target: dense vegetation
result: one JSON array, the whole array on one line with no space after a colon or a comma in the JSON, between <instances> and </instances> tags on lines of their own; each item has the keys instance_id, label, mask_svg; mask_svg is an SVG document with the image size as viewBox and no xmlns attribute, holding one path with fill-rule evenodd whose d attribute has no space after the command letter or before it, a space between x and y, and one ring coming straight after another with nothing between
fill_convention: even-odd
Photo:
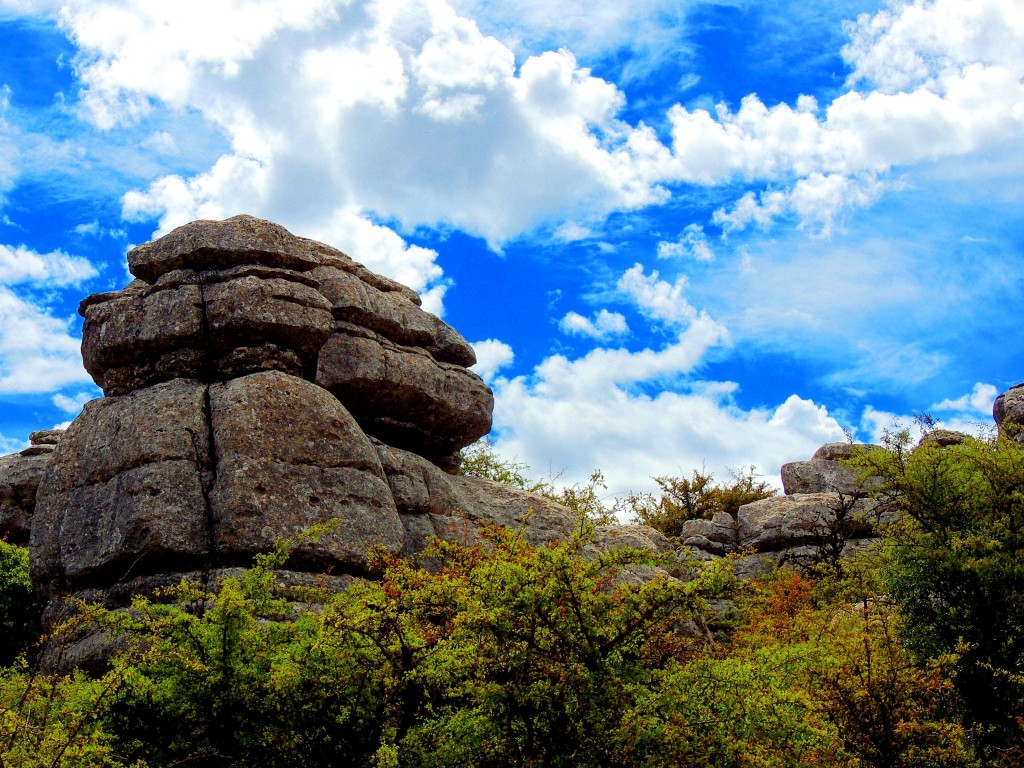
<instances>
[{"instance_id":1,"label":"dense vegetation","mask_svg":"<svg viewBox=\"0 0 1024 768\"><path fill-rule=\"evenodd\" d=\"M640 582L631 576L660 566L650 555L630 551L588 560L578 555L588 536L583 523L579 539L534 550L513 531L492 531L486 544L470 548L438 542L429 553L432 569L378 552L371 558L376 577L335 596L317 588L282 595L275 587L274 570L287 561L287 545L212 592L184 584L160 603L138 599L128 613L86 608L65 632L42 641L52 645L92 624L121 639L109 669L99 676L42 674L23 654L0 670L0 766L708 766L885 768L947 766L1007 768L1024 764L1024 562L1024 448L1008 441L976 441L912 450L899 438L886 451L863 456L864 471L884 476L883 499L899 513L882 548L832 568L781 571L763 583L737 583L725 558L685 583L662 576ZM33 621L14 607L26 604L25 557L8 546L0 550L0 604L8 654L31 649ZM580 508L594 510L601 477L571 491ZM510 481L530 488L522 467L496 464L489 470L510 472ZM297 603L323 604L322 610L297 610Z\"/></svg>"}]
</instances>

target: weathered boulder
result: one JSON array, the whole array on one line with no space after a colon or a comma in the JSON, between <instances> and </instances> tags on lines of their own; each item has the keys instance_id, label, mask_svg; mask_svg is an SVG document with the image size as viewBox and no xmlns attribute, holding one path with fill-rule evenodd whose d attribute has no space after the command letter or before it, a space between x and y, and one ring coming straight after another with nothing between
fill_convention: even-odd
<instances>
[{"instance_id":1,"label":"weathered boulder","mask_svg":"<svg viewBox=\"0 0 1024 768\"><path fill-rule=\"evenodd\" d=\"M680 540L684 546L698 549L716 555L723 555L735 550L737 542L737 523L728 513L720 512L715 514L711 520L699 519L689 520L683 524Z\"/></svg>"},{"instance_id":2,"label":"weathered boulder","mask_svg":"<svg viewBox=\"0 0 1024 768\"><path fill-rule=\"evenodd\" d=\"M123 290L89 297L79 307L84 318L83 355L85 366L107 395L118 395L178 377L208 382L222 381L260 371L277 370L315 382L332 392L371 435L427 456L449 470L457 465L457 451L490 431L493 397L487 385L466 367L476 363L472 348L454 329L420 308L415 292L367 270L336 249L292 234L278 225L243 215L220 222L195 221L129 253L129 267L139 277Z\"/></svg>"},{"instance_id":3,"label":"weathered boulder","mask_svg":"<svg viewBox=\"0 0 1024 768\"><path fill-rule=\"evenodd\" d=\"M210 468L210 432L206 416L206 384L179 378L124 396L97 399L87 403L58 445L39 491L30 539L32 581L44 597L93 586L103 586L140 575L207 567L210 547L206 493Z\"/></svg>"},{"instance_id":4,"label":"weathered boulder","mask_svg":"<svg viewBox=\"0 0 1024 768\"><path fill-rule=\"evenodd\" d=\"M1024 383L1021 383L998 395L993 406L993 416L1000 433L1005 435L1018 442L1024 443Z\"/></svg>"},{"instance_id":5,"label":"weathered boulder","mask_svg":"<svg viewBox=\"0 0 1024 768\"><path fill-rule=\"evenodd\" d=\"M294 235L272 223L241 215L222 222L194 222L133 250L127 260L136 279L123 289L82 301L84 365L107 396L89 403L54 449L55 436L40 434L33 449L39 464L49 462L35 489L18 485L22 507L34 493L35 511L30 533L31 573L51 624L67 611L69 594L122 609L135 594L151 595L186 578L214 584L287 538L294 542L281 587L322 582L336 588L367 574L367 555L374 546L395 553L420 554L431 537L474 544L492 525L516 529L533 545L571 538L579 525L569 510L544 497L476 478L452 475L461 448L490 431L492 391L466 367L476 362L472 349L455 330L421 308L415 292L364 268L336 249ZM587 556L626 545L670 553L670 542L651 528L601 528ZM88 635L72 651L74 666L98 658L105 645Z\"/></svg>"},{"instance_id":6,"label":"weathered boulder","mask_svg":"<svg viewBox=\"0 0 1024 768\"><path fill-rule=\"evenodd\" d=\"M379 282L368 282L365 270L358 272L348 271L338 266L322 266L310 271L307 275L316 280L320 291L331 304L334 318L348 325L363 328L398 345L423 349L431 354L436 360L463 366L470 366L476 363L475 354L471 346L452 328L435 316L419 309L419 299L398 283L379 287Z\"/></svg>"},{"instance_id":7,"label":"weathered boulder","mask_svg":"<svg viewBox=\"0 0 1024 768\"><path fill-rule=\"evenodd\" d=\"M25 545L29 542L31 522L34 512L38 488L46 469L50 463L54 449L64 430L34 431L30 436L30 446L20 452L0 457L0 540L19 545Z\"/></svg>"},{"instance_id":8,"label":"weathered boulder","mask_svg":"<svg viewBox=\"0 0 1024 768\"><path fill-rule=\"evenodd\" d=\"M427 351L398 346L380 337L357 335L357 330L348 328L331 336L320 353L316 382L332 393L349 408L366 432L392 445L407 449L444 463L446 458L490 430L493 395L480 378L462 366L436 361Z\"/></svg>"},{"instance_id":9,"label":"weathered boulder","mask_svg":"<svg viewBox=\"0 0 1024 768\"><path fill-rule=\"evenodd\" d=\"M359 572L371 545L380 545L397 552L404 547L404 532L376 451L346 409L323 389L285 373L269 371L211 385L179 378L125 395L90 401L62 440L40 496L32 529L33 579L45 596L154 574L250 563L254 553L270 551L278 538L294 537L314 525L332 523L318 540L299 542L292 555L296 565L318 569L333 567Z\"/></svg>"},{"instance_id":10,"label":"weathered boulder","mask_svg":"<svg viewBox=\"0 0 1024 768\"><path fill-rule=\"evenodd\" d=\"M923 435L920 439L917 446L919 448L923 446L932 445L940 447L946 447L961 444L970 439L969 436L961 432L942 429L933 429Z\"/></svg>"},{"instance_id":11,"label":"weathered boulder","mask_svg":"<svg viewBox=\"0 0 1024 768\"><path fill-rule=\"evenodd\" d=\"M738 513L738 546L759 551L776 551L799 546L829 544L834 536L849 539L870 536L873 531L873 514L877 505L870 499L843 500L838 493L811 493L787 495L759 500L742 506Z\"/></svg>"},{"instance_id":12,"label":"weathered boulder","mask_svg":"<svg viewBox=\"0 0 1024 768\"><path fill-rule=\"evenodd\" d=\"M494 525L521 530L528 543L536 545L570 538L575 530L575 519L567 509L546 497L499 484L484 478L448 474L417 454L374 441L391 491L407 531L406 554L415 554L423 549L429 537L469 544L477 542L481 531Z\"/></svg>"},{"instance_id":13,"label":"weathered boulder","mask_svg":"<svg viewBox=\"0 0 1024 768\"><path fill-rule=\"evenodd\" d=\"M332 324L329 301L298 275L279 270L253 270L242 267L228 272L177 272L164 275L153 287L134 282L125 290L87 298L79 308L85 319L83 331L83 357L86 368L107 395L116 395L175 378L195 378L206 382L263 370L279 370L300 375L305 367L313 366L319 349L330 333Z\"/></svg>"},{"instance_id":14,"label":"weathered boulder","mask_svg":"<svg viewBox=\"0 0 1024 768\"><path fill-rule=\"evenodd\" d=\"M250 562L253 554L273 549L275 540L286 537L295 538L311 526L332 523L316 541L300 540L292 552L292 564L317 570L332 568L359 572L365 564L367 550L374 544L398 553L404 546L404 531L377 452L347 410L324 390L303 380L277 372L265 372L210 386L209 399L214 450L213 481L208 500L214 554L218 563L244 564Z\"/></svg>"},{"instance_id":15,"label":"weathered boulder","mask_svg":"<svg viewBox=\"0 0 1024 768\"><path fill-rule=\"evenodd\" d=\"M818 449L809 461L790 462L781 467L781 477L784 494L837 493L850 496L866 494L880 482L880 478L872 477L863 478L860 471L847 462L869 450L877 450L878 446L844 443L830 443Z\"/></svg>"}]
</instances>

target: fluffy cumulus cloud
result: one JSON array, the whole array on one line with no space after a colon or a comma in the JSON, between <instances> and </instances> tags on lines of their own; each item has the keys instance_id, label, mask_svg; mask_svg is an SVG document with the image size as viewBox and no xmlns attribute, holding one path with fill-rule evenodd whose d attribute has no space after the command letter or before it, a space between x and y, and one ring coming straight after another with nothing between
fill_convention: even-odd
<instances>
[{"instance_id":1,"label":"fluffy cumulus cloud","mask_svg":"<svg viewBox=\"0 0 1024 768\"><path fill-rule=\"evenodd\" d=\"M98 392L86 391L70 396L60 393L52 396L52 401L55 406L62 411L73 416L78 414L86 403L102 394Z\"/></svg>"},{"instance_id":2,"label":"fluffy cumulus cloud","mask_svg":"<svg viewBox=\"0 0 1024 768\"><path fill-rule=\"evenodd\" d=\"M0 393L28 393L51 392L69 385L85 383L91 380L82 366L80 340L73 337L72 318L63 319L51 316L47 310L20 297L7 287L0 286Z\"/></svg>"},{"instance_id":3,"label":"fluffy cumulus cloud","mask_svg":"<svg viewBox=\"0 0 1024 768\"><path fill-rule=\"evenodd\" d=\"M559 324L562 331L568 334L577 335L598 339L625 334L629 331L628 325L625 318L622 314L601 309L590 319L576 312L570 311L563 317Z\"/></svg>"},{"instance_id":4,"label":"fluffy cumulus cloud","mask_svg":"<svg viewBox=\"0 0 1024 768\"><path fill-rule=\"evenodd\" d=\"M714 260L714 253L702 226L695 224L690 224L685 228L676 241L662 241L657 244L657 258L688 258L701 262L709 262Z\"/></svg>"},{"instance_id":5,"label":"fluffy cumulus cloud","mask_svg":"<svg viewBox=\"0 0 1024 768\"><path fill-rule=\"evenodd\" d=\"M653 270L648 276L643 265L637 263L620 277L617 284L618 290L633 302L645 316L672 325L684 325L698 318L698 312L684 296L688 280L685 275L680 276L672 283L659 279L659 271Z\"/></svg>"},{"instance_id":6,"label":"fluffy cumulus cloud","mask_svg":"<svg viewBox=\"0 0 1024 768\"><path fill-rule=\"evenodd\" d=\"M653 476L684 473L703 465L720 477L749 465L777 485L781 463L808 458L822 443L844 439L843 430L825 408L795 395L776 407L742 410L731 401L735 385L702 383L649 396L634 386L647 376L670 373L682 375L716 336L711 328L701 327L694 330L695 338L685 338L661 352L608 350L571 361L561 358L548 359L531 376L498 381L496 388L495 426L498 436L496 447L502 454L530 465L536 475L549 471L567 484L585 480L596 467L604 471L611 493L622 494L629 490L654 490Z\"/></svg>"},{"instance_id":7,"label":"fluffy cumulus cloud","mask_svg":"<svg viewBox=\"0 0 1024 768\"><path fill-rule=\"evenodd\" d=\"M273 218L303 232L331 229L335 217L370 217L373 212L408 227L446 224L486 238L494 247L547 221L562 221L576 211L601 213L662 200L667 193L649 180L653 133L616 119L625 99L615 86L593 76L566 50L529 57L518 68L512 51L441 0L260 2L226 2L213 11L193 3L149 4L124 0L68 1L60 11L59 20L81 51L76 63L83 116L101 128L135 123L160 104L196 110L228 136L232 149L206 171L188 178L167 176L125 197L126 216L159 216L161 231L191 218L246 210Z\"/></svg>"},{"instance_id":8,"label":"fluffy cumulus cloud","mask_svg":"<svg viewBox=\"0 0 1024 768\"><path fill-rule=\"evenodd\" d=\"M499 371L511 365L514 359L514 352L510 345L494 338L471 343L478 361L471 369L479 375L486 381L491 382L496 376Z\"/></svg>"},{"instance_id":9,"label":"fluffy cumulus cloud","mask_svg":"<svg viewBox=\"0 0 1024 768\"><path fill-rule=\"evenodd\" d=\"M14 247L0 244L0 284L11 285L31 282L40 283L44 282L51 286L81 285L85 280L96 276L98 272L88 260L59 251L41 254L23 246Z\"/></svg>"},{"instance_id":10,"label":"fluffy cumulus cloud","mask_svg":"<svg viewBox=\"0 0 1024 768\"><path fill-rule=\"evenodd\" d=\"M99 273L88 260L59 251L41 254L23 246L0 245L0 393L29 393L50 392L65 386L91 381L82 367L79 339L75 338L73 318L55 317L45 302L37 299L36 295L52 296L61 289L70 287L79 288Z\"/></svg>"},{"instance_id":11,"label":"fluffy cumulus cloud","mask_svg":"<svg viewBox=\"0 0 1024 768\"><path fill-rule=\"evenodd\" d=\"M209 169L188 178L167 176L125 198L127 216L159 216L161 231L198 215L217 215L244 210L276 219L300 231L333 231L335 218L396 221L407 230L419 225L453 226L486 239L494 247L548 223L564 237L580 233L557 225L665 201L676 184L719 185L741 180L764 188L721 208L714 220L728 232L790 216L817 232L828 234L845 208L871 205L886 190L884 176L894 168L1020 140L1024 130L1024 30L1015 0L916 0L860 17L846 27L850 42L842 52L852 70L848 90L824 107L810 96L770 106L751 94L734 111L723 105L712 111L675 105L667 114L672 138L664 143L651 127L621 120L624 93L580 65L568 49L515 53L515 34L493 38L443 0L234 0L211 7L196 0L157 4L131 0L68 0L36 8L53 13L80 50L75 62L82 114L100 128L134 124L161 104L195 111L229 139L230 149ZM662 32L679 29L685 13L671 23L664 0L644 0L645 13L621 4L560 2L527 4L515 12L518 29L586 30L579 40L614 48L636 31L633 19L648 19ZM488 29L509 31L501 4L466 0L456 7L488 21ZM711 250L694 229L660 253L708 260ZM435 261L410 253L414 283L428 285Z\"/></svg>"},{"instance_id":12,"label":"fluffy cumulus cloud","mask_svg":"<svg viewBox=\"0 0 1024 768\"><path fill-rule=\"evenodd\" d=\"M954 412L987 415L992 413L994 401L998 394L998 390L994 385L977 382L971 392L954 399L947 398L930 406L930 411L947 412Z\"/></svg>"},{"instance_id":13,"label":"fluffy cumulus cloud","mask_svg":"<svg viewBox=\"0 0 1024 768\"><path fill-rule=\"evenodd\" d=\"M714 112L677 106L670 111L673 134L671 153L665 155L666 176L699 184L719 184L731 179L762 180L782 185L756 197L751 195L719 213L716 220L729 230L787 215L828 232L842 207L869 205L882 192L877 176L895 168L1019 141L1024 131L1024 19L1015 0L980 0L968 4L954 0L917 0L911 3L894 2L888 10L861 16L845 28L852 41L842 51L852 70L849 90L822 109L814 98L803 96L794 104L767 105L751 94L735 112L722 105Z\"/></svg>"}]
</instances>

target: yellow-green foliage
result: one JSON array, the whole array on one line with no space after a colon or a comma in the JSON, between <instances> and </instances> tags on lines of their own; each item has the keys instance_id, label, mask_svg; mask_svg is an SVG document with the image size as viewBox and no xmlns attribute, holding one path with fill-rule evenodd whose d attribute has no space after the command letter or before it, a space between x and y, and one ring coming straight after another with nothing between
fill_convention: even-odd
<instances>
[{"instance_id":1,"label":"yellow-green foliage","mask_svg":"<svg viewBox=\"0 0 1024 768\"><path fill-rule=\"evenodd\" d=\"M353 766L400 768L559 766L732 768L1009 768L1023 764L1019 747L1024 674L1023 447L979 441L951 447L871 453L869 470L887 479L878 493L903 514L883 550L811 576L782 571L763 583L736 584L725 557L685 584L665 577L630 586L631 569L666 565L650 554L622 551L587 560L586 524L579 540L534 549L515 532L495 530L480 547L438 542L427 554L433 570L382 552L372 553L370 578L335 596L318 587L280 595L274 573L287 559L288 547L259 558L255 568L209 592L195 584L181 586L159 604L138 598L128 611L87 610L70 631L92 622L121 643L108 671L99 678L45 676L23 659L0 671L0 766ZM732 599L739 617L727 632L708 632L710 599ZM577 492L583 509L597 497L599 477Z\"/></svg>"},{"instance_id":2,"label":"yellow-green foliage","mask_svg":"<svg viewBox=\"0 0 1024 768\"><path fill-rule=\"evenodd\" d=\"M943 447L929 441L911 452L906 435L895 435L888 452L875 452L862 458L866 470L886 478L881 493L899 517L890 532L884 590L900 605L904 621L903 642L922 659L954 658L954 683L972 736L988 764L1024 765L1024 602L1024 446L1004 438L993 440L968 439L960 444Z\"/></svg>"}]
</instances>

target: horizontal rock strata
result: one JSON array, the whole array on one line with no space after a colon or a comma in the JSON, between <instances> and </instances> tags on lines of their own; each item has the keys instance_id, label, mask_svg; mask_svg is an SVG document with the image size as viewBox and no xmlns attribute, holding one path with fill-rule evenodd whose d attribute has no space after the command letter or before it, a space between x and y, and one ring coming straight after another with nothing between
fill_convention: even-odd
<instances>
[{"instance_id":1,"label":"horizontal rock strata","mask_svg":"<svg viewBox=\"0 0 1024 768\"><path fill-rule=\"evenodd\" d=\"M431 537L474 544L489 525L516 528L534 545L570 537L576 524L569 511L547 499L476 478L455 476L460 449L490 431L493 393L468 367L476 363L472 348L453 328L421 309L415 292L366 269L339 251L262 220L242 215L222 222L195 222L128 253L134 280L122 290L91 296L82 302L84 365L107 396L88 403L56 447L40 438L36 456L9 457L8 495L23 517L5 525L30 542L32 578L40 595L50 601L46 614L50 625L64 615L69 594L123 608L134 594L149 594L187 578L214 584L288 537L294 544L283 580L293 586L314 583L338 587L366 573L368 552L374 547L411 555L422 552ZM601 532L605 548L635 544L670 551L668 541L649 528ZM103 646L87 636L78 643L74 665L83 664ZM29 536L23 510L35 509Z\"/></svg>"}]
</instances>

